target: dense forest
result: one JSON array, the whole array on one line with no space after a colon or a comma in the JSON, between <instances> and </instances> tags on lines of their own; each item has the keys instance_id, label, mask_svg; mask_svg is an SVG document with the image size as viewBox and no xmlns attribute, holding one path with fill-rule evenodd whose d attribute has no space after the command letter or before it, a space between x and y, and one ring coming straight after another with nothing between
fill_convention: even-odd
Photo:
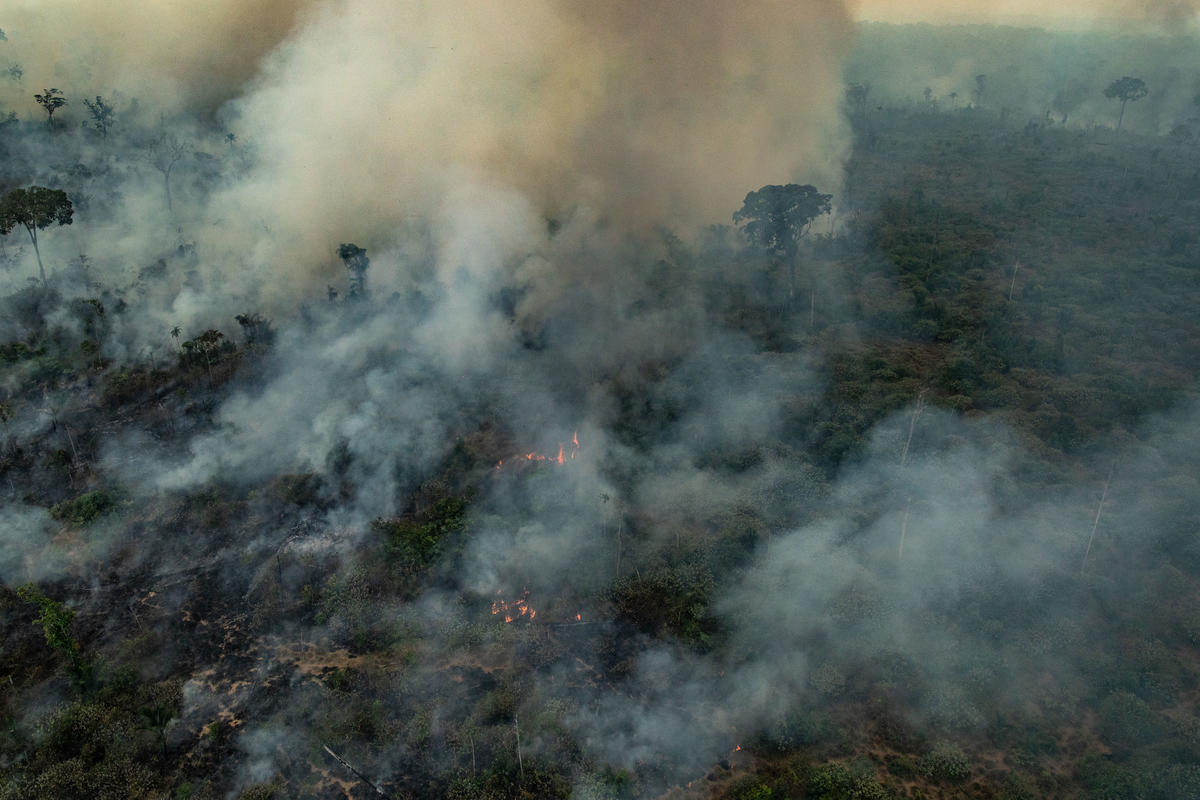
<instances>
[{"instance_id":1,"label":"dense forest","mask_svg":"<svg viewBox=\"0 0 1200 800\"><path fill-rule=\"evenodd\" d=\"M310 159L287 159L320 114L291 104L287 119L255 122L312 41L268 63L248 102L170 110L122 88L65 83L20 61L20 32L0 20L0 156L0 727L0 798L717 798L728 800L939 798L1200 798L1200 284L1200 75L1196 40L973 27L860 25L831 86L830 134L805 139L822 163L691 205L726 209L701 227L653 216L682 167L641 177L634 160L586 202L458 170L404 208L383 188L361 203L355 189L377 172L403 183L370 148L334 182L305 171L339 145L320 139ZM361 109L362 142L408 122ZM604 117L676 123L614 100ZM285 230L305 191L319 210ZM326 19L312 40L334 51L337 29ZM632 140L655 160L674 150L689 147ZM545 172L557 181L573 151L563 146Z\"/></svg>"}]
</instances>

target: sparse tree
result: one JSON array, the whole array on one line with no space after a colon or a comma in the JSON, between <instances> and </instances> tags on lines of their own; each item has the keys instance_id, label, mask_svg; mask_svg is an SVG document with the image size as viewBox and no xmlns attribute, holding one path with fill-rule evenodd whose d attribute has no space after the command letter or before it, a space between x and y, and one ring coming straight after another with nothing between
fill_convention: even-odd
<instances>
[{"instance_id":1,"label":"sparse tree","mask_svg":"<svg viewBox=\"0 0 1200 800\"><path fill-rule=\"evenodd\" d=\"M172 196L170 186L170 180L172 172L188 151L188 144L172 134L163 131L146 145L145 157L148 162L163 175L168 212L173 211Z\"/></svg>"},{"instance_id":2,"label":"sparse tree","mask_svg":"<svg viewBox=\"0 0 1200 800\"><path fill-rule=\"evenodd\" d=\"M23 76L23 68L19 63L13 62L6 71L6 73L11 81L20 82Z\"/></svg>"},{"instance_id":3,"label":"sparse tree","mask_svg":"<svg viewBox=\"0 0 1200 800\"><path fill-rule=\"evenodd\" d=\"M761 248L772 257L787 265L789 270L789 298L794 298L799 245L806 233L812 220L830 211L832 195L820 193L813 185L769 185L747 194L742 208L733 215L733 222L741 226L741 230L751 244Z\"/></svg>"},{"instance_id":4,"label":"sparse tree","mask_svg":"<svg viewBox=\"0 0 1200 800\"><path fill-rule=\"evenodd\" d=\"M350 280L349 297L353 299L365 299L367 292L365 281L365 275L370 263L369 259L366 255L366 250L352 243L344 243L339 246L337 253L344 263L351 275Z\"/></svg>"},{"instance_id":5,"label":"sparse tree","mask_svg":"<svg viewBox=\"0 0 1200 800\"><path fill-rule=\"evenodd\" d=\"M975 87L972 91L973 99L975 105L980 106L986 93L988 78L987 74L979 74L975 76Z\"/></svg>"},{"instance_id":6,"label":"sparse tree","mask_svg":"<svg viewBox=\"0 0 1200 800\"><path fill-rule=\"evenodd\" d=\"M56 88L45 89L42 94L34 94L36 102L44 108L48 114L48 125L53 128L53 116L56 111L68 103L60 90Z\"/></svg>"},{"instance_id":7,"label":"sparse tree","mask_svg":"<svg viewBox=\"0 0 1200 800\"><path fill-rule=\"evenodd\" d=\"M924 99L927 104L932 104L932 91L931 87L925 87L923 91L923 95Z\"/></svg>"},{"instance_id":8,"label":"sparse tree","mask_svg":"<svg viewBox=\"0 0 1200 800\"><path fill-rule=\"evenodd\" d=\"M67 194L62 190L33 186L26 189L15 189L0 199L0 235L7 235L19 224L27 230L37 256L42 282L46 284L46 275L40 252L37 232L53 225L70 225L73 220L73 206Z\"/></svg>"},{"instance_id":9,"label":"sparse tree","mask_svg":"<svg viewBox=\"0 0 1200 800\"><path fill-rule=\"evenodd\" d=\"M181 360L185 363L194 363L198 361L204 364L210 380L212 380L212 367L215 359L220 357L224 335L221 331L214 329L209 329L193 339L186 341L182 344L183 355Z\"/></svg>"},{"instance_id":10,"label":"sparse tree","mask_svg":"<svg viewBox=\"0 0 1200 800\"><path fill-rule=\"evenodd\" d=\"M112 106L105 102L101 96L97 95L94 103L84 98L83 102L92 118L94 127L101 132L102 138L106 139L108 130L114 122L115 110Z\"/></svg>"},{"instance_id":11,"label":"sparse tree","mask_svg":"<svg viewBox=\"0 0 1200 800\"><path fill-rule=\"evenodd\" d=\"M1116 99L1121 101L1121 109L1118 122L1117 132L1121 131L1126 105L1129 101L1136 101L1148 95L1148 90L1143 80L1128 76L1124 76L1112 82L1104 91L1104 96L1109 99Z\"/></svg>"}]
</instances>

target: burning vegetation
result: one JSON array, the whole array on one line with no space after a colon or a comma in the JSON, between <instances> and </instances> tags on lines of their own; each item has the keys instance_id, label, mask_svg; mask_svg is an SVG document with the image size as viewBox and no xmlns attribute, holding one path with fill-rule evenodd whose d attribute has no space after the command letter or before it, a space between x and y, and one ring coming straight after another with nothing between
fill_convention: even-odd
<instances>
[{"instance_id":1,"label":"burning vegetation","mask_svg":"<svg viewBox=\"0 0 1200 800\"><path fill-rule=\"evenodd\" d=\"M431 4L352 1L228 5L212 2L228 19L173 25L161 10L18 3L0 48L0 254L0 800L322 800L347 797L631 800L674 796L742 800L951 797L978 800L1200 798L1200 398L1194 374L1200 359L1200 196L1191 69L1200 52L1192 39L867 25L848 61L849 17L837 2ZM219 58L196 55L194 31L229 31L247 35ZM140 86L107 88L145 64L158 65ZM33 188L58 211L29 216Z\"/></svg>"},{"instance_id":2,"label":"burning vegetation","mask_svg":"<svg viewBox=\"0 0 1200 800\"><path fill-rule=\"evenodd\" d=\"M569 461L573 461L580 448L577 430L572 436L570 444L570 451L566 450L564 443L559 443L556 455L552 455L535 452L529 452L511 457L507 460L509 464L525 462L530 463L551 463L563 466ZM495 469L499 471L504 467L505 459L501 459L497 463Z\"/></svg>"}]
</instances>

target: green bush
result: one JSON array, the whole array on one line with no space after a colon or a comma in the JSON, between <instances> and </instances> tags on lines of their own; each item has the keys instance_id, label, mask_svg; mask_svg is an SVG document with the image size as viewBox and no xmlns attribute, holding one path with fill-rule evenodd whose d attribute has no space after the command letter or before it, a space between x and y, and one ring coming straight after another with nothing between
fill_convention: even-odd
<instances>
[{"instance_id":1,"label":"green bush","mask_svg":"<svg viewBox=\"0 0 1200 800\"><path fill-rule=\"evenodd\" d=\"M962 781L970 776L970 766L968 758L962 750L954 744L942 741L935 744L932 750L921 759L920 765L921 773L931 780Z\"/></svg>"},{"instance_id":2,"label":"green bush","mask_svg":"<svg viewBox=\"0 0 1200 800\"><path fill-rule=\"evenodd\" d=\"M869 775L852 769L841 763L833 763L819 769L812 775L807 788L807 797L817 800L889 800L891 795L888 790Z\"/></svg>"},{"instance_id":3,"label":"green bush","mask_svg":"<svg viewBox=\"0 0 1200 800\"><path fill-rule=\"evenodd\" d=\"M721 795L722 800L773 800L776 796L775 792L757 776L749 776L736 782Z\"/></svg>"},{"instance_id":4,"label":"green bush","mask_svg":"<svg viewBox=\"0 0 1200 800\"><path fill-rule=\"evenodd\" d=\"M52 506L49 512L51 517L59 521L67 523L75 527L86 527L115 505L114 499L108 494L99 490L82 494L71 500L62 502Z\"/></svg>"}]
</instances>

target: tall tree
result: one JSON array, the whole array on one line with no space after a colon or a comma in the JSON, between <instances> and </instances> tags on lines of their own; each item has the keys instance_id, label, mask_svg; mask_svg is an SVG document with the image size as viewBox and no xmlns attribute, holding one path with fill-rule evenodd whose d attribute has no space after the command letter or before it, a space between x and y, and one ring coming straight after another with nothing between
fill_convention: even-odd
<instances>
[{"instance_id":1,"label":"tall tree","mask_svg":"<svg viewBox=\"0 0 1200 800\"><path fill-rule=\"evenodd\" d=\"M733 222L741 226L741 230L751 244L761 248L772 257L787 265L789 270L789 297L794 297L799 246L812 220L830 211L832 195L820 193L813 185L767 185L747 194L742 208L733 215Z\"/></svg>"},{"instance_id":2,"label":"tall tree","mask_svg":"<svg viewBox=\"0 0 1200 800\"><path fill-rule=\"evenodd\" d=\"M1121 109L1117 128L1117 132L1121 131L1126 104L1131 101L1136 101L1148 95L1148 90L1143 80L1128 76L1124 76L1109 85L1104 92L1104 96L1109 99L1117 99L1121 101Z\"/></svg>"},{"instance_id":3,"label":"tall tree","mask_svg":"<svg viewBox=\"0 0 1200 800\"><path fill-rule=\"evenodd\" d=\"M61 89L53 88L44 90L43 94L34 94L36 102L44 108L48 114L48 125L53 128L53 113L69 102L62 95Z\"/></svg>"},{"instance_id":4,"label":"tall tree","mask_svg":"<svg viewBox=\"0 0 1200 800\"><path fill-rule=\"evenodd\" d=\"M168 212L173 210L170 182L172 171L187 152L188 144L173 135L163 131L146 145L145 158L151 165L163 175Z\"/></svg>"},{"instance_id":5,"label":"tall tree","mask_svg":"<svg viewBox=\"0 0 1200 800\"><path fill-rule=\"evenodd\" d=\"M46 274L40 254L37 231L45 229L54 224L61 226L71 224L73 220L73 206L67 194L62 190L33 186L26 189L14 189L0 199L0 235L8 235L18 224L26 228L37 256L42 282L46 284Z\"/></svg>"},{"instance_id":6,"label":"tall tree","mask_svg":"<svg viewBox=\"0 0 1200 800\"><path fill-rule=\"evenodd\" d=\"M351 275L349 297L356 299L365 299L367 291L365 281L365 275L370 263L369 259L366 255L366 250L352 243L343 243L339 247L337 252Z\"/></svg>"}]
</instances>

